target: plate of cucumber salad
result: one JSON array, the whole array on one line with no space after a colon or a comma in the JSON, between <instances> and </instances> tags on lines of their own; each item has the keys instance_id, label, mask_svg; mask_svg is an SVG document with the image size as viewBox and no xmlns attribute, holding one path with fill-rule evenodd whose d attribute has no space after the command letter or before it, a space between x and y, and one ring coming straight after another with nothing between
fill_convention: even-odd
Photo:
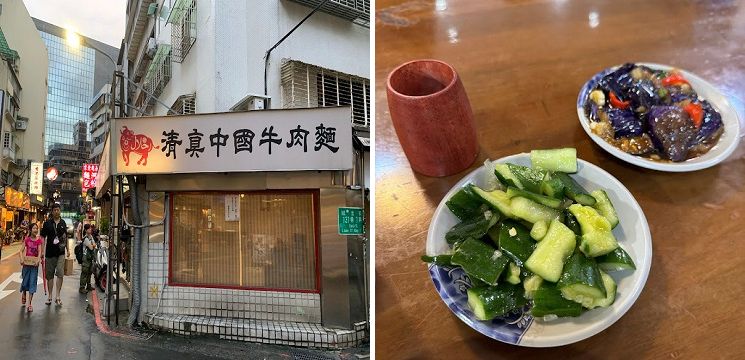
<instances>
[{"instance_id":1,"label":"plate of cucumber salad","mask_svg":"<svg viewBox=\"0 0 745 360\"><path fill-rule=\"evenodd\" d=\"M575 148L534 150L486 163L457 183L439 204L429 228L425 254L421 259L427 263L435 287L442 299L455 315L475 330L498 341L527 347L548 347L565 345L586 339L608 328L629 310L642 291L651 267L652 250L650 229L642 210L630 192L615 178L595 165L577 158Z\"/></svg>"}]
</instances>

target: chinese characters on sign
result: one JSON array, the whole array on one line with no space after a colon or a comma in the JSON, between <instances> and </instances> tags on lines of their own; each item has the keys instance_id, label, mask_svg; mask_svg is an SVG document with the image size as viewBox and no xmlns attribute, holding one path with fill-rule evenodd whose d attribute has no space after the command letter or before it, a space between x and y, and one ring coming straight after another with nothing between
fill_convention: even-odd
<instances>
[{"instance_id":1,"label":"chinese characters on sign","mask_svg":"<svg viewBox=\"0 0 745 360\"><path fill-rule=\"evenodd\" d=\"M40 195L42 194L43 176L43 163L39 162L32 162L30 167L29 180L29 194Z\"/></svg>"},{"instance_id":2,"label":"chinese characters on sign","mask_svg":"<svg viewBox=\"0 0 745 360\"><path fill-rule=\"evenodd\" d=\"M88 189L96 187L96 179L98 172L98 164L83 164L82 179L82 193L86 194Z\"/></svg>"},{"instance_id":3,"label":"chinese characters on sign","mask_svg":"<svg viewBox=\"0 0 745 360\"><path fill-rule=\"evenodd\" d=\"M338 209L338 219L339 235L360 235L364 234L364 216L362 208L342 207Z\"/></svg>"},{"instance_id":4,"label":"chinese characters on sign","mask_svg":"<svg viewBox=\"0 0 745 360\"><path fill-rule=\"evenodd\" d=\"M4 188L6 206L20 209L28 211L30 210L30 196L24 192L18 191L8 186Z\"/></svg>"},{"instance_id":5,"label":"chinese characters on sign","mask_svg":"<svg viewBox=\"0 0 745 360\"><path fill-rule=\"evenodd\" d=\"M178 118L162 117L116 119L118 141L112 142L121 146L113 152L117 157L116 174L129 174L252 171L329 170L341 170L352 169L352 136L349 107L331 108L283 110L273 110L178 116ZM130 155L139 161L130 162Z\"/></svg>"},{"instance_id":6,"label":"chinese characters on sign","mask_svg":"<svg viewBox=\"0 0 745 360\"><path fill-rule=\"evenodd\" d=\"M225 221L239 221L240 213L240 202L239 195L235 194L225 195Z\"/></svg>"}]
</instances>

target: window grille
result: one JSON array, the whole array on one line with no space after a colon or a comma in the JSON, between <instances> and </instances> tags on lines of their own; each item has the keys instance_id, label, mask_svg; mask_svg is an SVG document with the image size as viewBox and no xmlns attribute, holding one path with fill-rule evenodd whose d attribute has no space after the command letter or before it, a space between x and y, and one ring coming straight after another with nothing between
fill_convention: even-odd
<instances>
[{"instance_id":1,"label":"window grille","mask_svg":"<svg viewBox=\"0 0 745 360\"><path fill-rule=\"evenodd\" d=\"M167 22L172 24L171 32L172 34L172 51L173 61L179 63L183 62L196 40L196 5L195 0L178 0L170 14Z\"/></svg>"},{"instance_id":2,"label":"window grille","mask_svg":"<svg viewBox=\"0 0 745 360\"><path fill-rule=\"evenodd\" d=\"M166 44L161 44L158 47L155 55L148 68L145 76L144 87L151 94L156 97L160 96L163 90L171 78L171 46ZM150 101L154 101L151 97Z\"/></svg>"},{"instance_id":3,"label":"window grille","mask_svg":"<svg viewBox=\"0 0 745 360\"><path fill-rule=\"evenodd\" d=\"M320 11L352 21L361 25L369 27L370 15L370 0L330 0L320 8ZM322 0L291 0L291 1L314 8L320 4Z\"/></svg>"},{"instance_id":4,"label":"window grille","mask_svg":"<svg viewBox=\"0 0 745 360\"><path fill-rule=\"evenodd\" d=\"M352 106L352 124L357 126L370 127L370 83L367 79L335 71L296 61L285 61L282 66L281 73L283 108L300 108L338 106L348 105Z\"/></svg>"}]
</instances>

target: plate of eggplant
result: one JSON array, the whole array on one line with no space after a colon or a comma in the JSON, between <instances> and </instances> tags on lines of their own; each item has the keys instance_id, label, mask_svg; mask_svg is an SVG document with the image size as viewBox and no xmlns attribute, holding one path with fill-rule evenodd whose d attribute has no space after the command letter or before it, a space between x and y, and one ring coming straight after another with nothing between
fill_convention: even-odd
<instances>
[{"instance_id":1,"label":"plate of eggplant","mask_svg":"<svg viewBox=\"0 0 745 360\"><path fill-rule=\"evenodd\" d=\"M577 100L578 117L585 132L602 148L618 158L638 166L661 171L678 172L694 171L713 166L726 159L738 146L741 130L737 113L723 94L709 83L692 73L666 65L647 63L628 63L603 70L594 76L582 87Z\"/></svg>"},{"instance_id":2,"label":"plate of eggplant","mask_svg":"<svg viewBox=\"0 0 745 360\"><path fill-rule=\"evenodd\" d=\"M535 347L561 346L583 340L608 328L628 311L640 295L650 271L652 255L651 234L643 211L630 192L615 178L595 165L577 158L575 148L534 150L486 163L462 179L450 190L437 207L428 231L426 254L421 258L427 264L436 291L454 315L475 330L495 340L520 346Z\"/></svg>"}]
</instances>

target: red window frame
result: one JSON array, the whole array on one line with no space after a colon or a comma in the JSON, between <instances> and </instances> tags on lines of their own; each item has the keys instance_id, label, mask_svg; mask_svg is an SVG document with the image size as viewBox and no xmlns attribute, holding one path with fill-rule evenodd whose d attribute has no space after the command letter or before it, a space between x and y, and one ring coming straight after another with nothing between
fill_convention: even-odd
<instances>
[{"instance_id":1,"label":"red window frame","mask_svg":"<svg viewBox=\"0 0 745 360\"><path fill-rule=\"evenodd\" d=\"M168 270L168 285L178 287L214 288L221 289L247 290L303 293L321 293L320 254L319 244L320 238L320 190L316 189L293 189L291 190L270 190L248 191L189 191L169 192L169 205L168 222L169 230L168 235L169 247ZM309 289L269 288L263 287L249 287L222 285L216 285L174 282L172 279L173 237L174 201L174 195L185 194L241 194L275 194L279 195L288 194L308 194L312 195L312 206L314 230L315 266L315 289Z\"/></svg>"}]
</instances>

